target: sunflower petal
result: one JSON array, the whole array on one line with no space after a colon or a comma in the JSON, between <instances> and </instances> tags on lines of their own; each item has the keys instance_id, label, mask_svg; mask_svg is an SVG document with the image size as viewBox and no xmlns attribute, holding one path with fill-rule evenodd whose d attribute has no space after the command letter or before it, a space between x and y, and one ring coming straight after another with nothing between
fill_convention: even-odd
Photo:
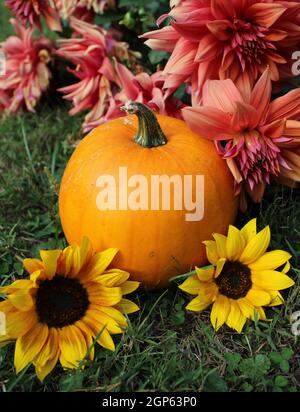
<instances>
[{"instance_id":1,"label":"sunflower petal","mask_svg":"<svg viewBox=\"0 0 300 412\"><path fill-rule=\"evenodd\" d=\"M116 308L110 307L101 307L101 311L105 313L113 319L121 326L124 328L125 327L127 327L127 320L125 316L118 310Z\"/></svg>"},{"instance_id":2,"label":"sunflower petal","mask_svg":"<svg viewBox=\"0 0 300 412\"><path fill-rule=\"evenodd\" d=\"M255 218L251 220L240 230L240 231L246 242L247 243L248 243L254 238L257 233L257 219Z\"/></svg>"},{"instance_id":3,"label":"sunflower petal","mask_svg":"<svg viewBox=\"0 0 300 412\"><path fill-rule=\"evenodd\" d=\"M80 363L84 358L87 352L87 347L85 339L80 329L74 325L66 326L58 330L59 332L59 345L61 352L60 356L60 360L62 367L67 368L78 368Z\"/></svg>"},{"instance_id":4,"label":"sunflower petal","mask_svg":"<svg viewBox=\"0 0 300 412\"><path fill-rule=\"evenodd\" d=\"M280 292L278 291L269 291L271 298L271 300L268 306L276 306L280 305L284 303L284 299Z\"/></svg>"},{"instance_id":5,"label":"sunflower petal","mask_svg":"<svg viewBox=\"0 0 300 412\"><path fill-rule=\"evenodd\" d=\"M266 270L273 270L281 266L287 262L292 257L288 252L281 250L275 250L266 253L257 260L250 264L249 267L250 269L255 271Z\"/></svg>"},{"instance_id":6,"label":"sunflower petal","mask_svg":"<svg viewBox=\"0 0 300 412\"><path fill-rule=\"evenodd\" d=\"M241 311L242 315L249 319L255 320L255 312L256 310L253 304L251 304L251 302L244 298L242 298L236 301Z\"/></svg>"},{"instance_id":7,"label":"sunflower petal","mask_svg":"<svg viewBox=\"0 0 300 412\"><path fill-rule=\"evenodd\" d=\"M90 285L88 288L88 292L90 301L95 304L103 306L111 306L115 305L121 301L122 297L122 292L120 287L106 287L95 283L95 285Z\"/></svg>"},{"instance_id":8,"label":"sunflower petal","mask_svg":"<svg viewBox=\"0 0 300 412\"><path fill-rule=\"evenodd\" d=\"M110 248L102 252L97 253L92 257L90 262L86 270L88 279L91 279L103 273L111 263L118 252L118 249L114 248Z\"/></svg>"},{"instance_id":9,"label":"sunflower petal","mask_svg":"<svg viewBox=\"0 0 300 412\"><path fill-rule=\"evenodd\" d=\"M208 302L201 297L202 296L197 296L196 298L192 299L186 307L186 310L194 311L195 312L199 312L207 308L211 303L212 302Z\"/></svg>"},{"instance_id":10,"label":"sunflower petal","mask_svg":"<svg viewBox=\"0 0 300 412\"><path fill-rule=\"evenodd\" d=\"M228 315L230 311L230 302L228 298L222 295L220 295L214 303L211 312L210 319L213 326L216 331L218 331L222 325L226 322Z\"/></svg>"},{"instance_id":11,"label":"sunflower petal","mask_svg":"<svg viewBox=\"0 0 300 412\"><path fill-rule=\"evenodd\" d=\"M197 275L191 275L193 276L189 276L179 287L183 291L192 295L197 295L201 286L201 284Z\"/></svg>"},{"instance_id":12,"label":"sunflower petal","mask_svg":"<svg viewBox=\"0 0 300 412\"><path fill-rule=\"evenodd\" d=\"M127 281L121 285L121 287L122 295L126 295L131 293L137 290L140 285L140 282L134 281Z\"/></svg>"},{"instance_id":13,"label":"sunflower petal","mask_svg":"<svg viewBox=\"0 0 300 412\"><path fill-rule=\"evenodd\" d=\"M207 258L212 265L216 264L219 259L219 256L217 250L216 242L214 241L204 241L203 243L206 247L206 252Z\"/></svg>"},{"instance_id":14,"label":"sunflower petal","mask_svg":"<svg viewBox=\"0 0 300 412\"><path fill-rule=\"evenodd\" d=\"M38 259L32 259L28 258L23 260L23 265L27 272L31 274L32 273L39 270L43 270L44 269L44 265L42 261Z\"/></svg>"},{"instance_id":15,"label":"sunflower petal","mask_svg":"<svg viewBox=\"0 0 300 412\"><path fill-rule=\"evenodd\" d=\"M224 258L222 258L218 260L215 272L215 278L217 278L221 273L227 260Z\"/></svg>"},{"instance_id":16,"label":"sunflower petal","mask_svg":"<svg viewBox=\"0 0 300 412\"><path fill-rule=\"evenodd\" d=\"M98 276L94 277L93 281L96 281L103 285L108 287L119 286L126 282L130 275L128 272L117 269L113 269L106 271L102 274Z\"/></svg>"},{"instance_id":17,"label":"sunflower petal","mask_svg":"<svg viewBox=\"0 0 300 412\"><path fill-rule=\"evenodd\" d=\"M223 234L214 233L213 236L216 242L217 252L220 258L226 258L227 254L227 240L226 236L222 235Z\"/></svg>"},{"instance_id":18,"label":"sunflower petal","mask_svg":"<svg viewBox=\"0 0 300 412\"><path fill-rule=\"evenodd\" d=\"M23 336L17 339L15 349L14 363L17 374L25 368L28 364L32 362L39 353L43 347L48 337L49 331L47 326L37 323L34 328L30 330Z\"/></svg>"},{"instance_id":19,"label":"sunflower petal","mask_svg":"<svg viewBox=\"0 0 300 412\"><path fill-rule=\"evenodd\" d=\"M8 299L18 310L23 311L27 311L33 308L34 302L32 297L28 290L20 290L11 294L7 297Z\"/></svg>"},{"instance_id":20,"label":"sunflower petal","mask_svg":"<svg viewBox=\"0 0 300 412\"><path fill-rule=\"evenodd\" d=\"M115 304L115 308L119 309L122 313L130 314L136 312L140 310L139 306L137 305L133 302L127 299L125 299L123 298L116 306Z\"/></svg>"},{"instance_id":21,"label":"sunflower petal","mask_svg":"<svg viewBox=\"0 0 300 412\"><path fill-rule=\"evenodd\" d=\"M214 275L215 269L214 267L205 268L207 269L199 268L195 267L195 269L198 279L202 282L206 282L212 279Z\"/></svg>"},{"instance_id":22,"label":"sunflower petal","mask_svg":"<svg viewBox=\"0 0 300 412\"><path fill-rule=\"evenodd\" d=\"M57 268L57 262L62 252L61 250L41 250L40 253L41 258L43 262L45 269L45 274L48 279L52 279L55 276Z\"/></svg>"},{"instance_id":23,"label":"sunflower petal","mask_svg":"<svg viewBox=\"0 0 300 412\"><path fill-rule=\"evenodd\" d=\"M247 245L242 253L240 257L240 261L246 265L250 264L254 262L262 256L266 251L269 245L271 235L269 226L267 226L261 231L252 238Z\"/></svg>"},{"instance_id":24,"label":"sunflower petal","mask_svg":"<svg viewBox=\"0 0 300 412\"><path fill-rule=\"evenodd\" d=\"M263 290L257 289L251 288L246 296L246 299L254 306L265 306L269 304L271 300L271 296L268 292Z\"/></svg>"},{"instance_id":25,"label":"sunflower petal","mask_svg":"<svg viewBox=\"0 0 300 412\"><path fill-rule=\"evenodd\" d=\"M267 270L265 271L252 271L252 280L254 285L260 288L268 290L280 290L288 288L294 285L296 283L286 275L280 272L276 271Z\"/></svg>"},{"instance_id":26,"label":"sunflower petal","mask_svg":"<svg viewBox=\"0 0 300 412\"><path fill-rule=\"evenodd\" d=\"M54 368L57 362L59 357L58 334L57 330L54 328L50 328L49 332L49 336L45 344L40 353L37 357L33 362L37 376L42 383L46 376L50 374L50 373Z\"/></svg>"},{"instance_id":27,"label":"sunflower petal","mask_svg":"<svg viewBox=\"0 0 300 412\"><path fill-rule=\"evenodd\" d=\"M226 324L231 328L235 330L240 334L245 324L247 318L243 315L238 305L234 300L230 300L230 304L231 308L227 318Z\"/></svg>"},{"instance_id":28,"label":"sunflower petal","mask_svg":"<svg viewBox=\"0 0 300 412\"><path fill-rule=\"evenodd\" d=\"M238 260L246 244L245 240L240 231L235 227L231 225L230 224L228 231L227 241L226 245L227 253L227 258L230 260Z\"/></svg>"}]
</instances>

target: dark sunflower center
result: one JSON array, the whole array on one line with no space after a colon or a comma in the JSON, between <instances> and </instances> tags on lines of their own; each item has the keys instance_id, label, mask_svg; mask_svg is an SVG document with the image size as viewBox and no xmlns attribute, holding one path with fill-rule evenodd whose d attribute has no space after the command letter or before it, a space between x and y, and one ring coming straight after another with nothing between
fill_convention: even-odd
<instances>
[{"instance_id":1,"label":"dark sunflower center","mask_svg":"<svg viewBox=\"0 0 300 412\"><path fill-rule=\"evenodd\" d=\"M50 327L60 328L69 325L73 324L84 316L89 306L89 301L87 291L77 279L67 278L57 275L51 280L45 280L41 282L37 291L36 300L36 307L39 321L46 324Z\"/></svg>"},{"instance_id":2,"label":"dark sunflower center","mask_svg":"<svg viewBox=\"0 0 300 412\"><path fill-rule=\"evenodd\" d=\"M245 265L237 261L227 261L225 264L221 273L217 278L215 282L219 288L219 292L227 297L236 300L245 297L252 286L251 276L251 272L249 268Z\"/></svg>"}]
</instances>

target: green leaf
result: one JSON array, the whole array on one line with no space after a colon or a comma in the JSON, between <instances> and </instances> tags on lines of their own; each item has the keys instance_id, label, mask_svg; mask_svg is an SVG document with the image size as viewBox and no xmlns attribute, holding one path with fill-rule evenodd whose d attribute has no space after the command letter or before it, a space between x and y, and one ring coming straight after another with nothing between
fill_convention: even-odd
<instances>
[{"instance_id":1,"label":"green leaf","mask_svg":"<svg viewBox=\"0 0 300 412\"><path fill-rule=\"evenodd\" d=\"M233 370L237 369L238 366L241 359L241 355L237 353L226 353L224 356L225 359L228 365L228 367L229 371L233 371Z\"/></svg>"},{"instance_id":2,"label":"green leaf","mask_svg":"<svg viewBox=\"0 0 300 412\"><path fill-rule=\"evenodd\" d=\"M289 360L291 359L294 353L292 349L287 347L283 349L281 353L282 358L288 361Z\"/></svg>"},{"instance_id":3,"label":"green leaf","mask_svg":"<svg viewBox=\"0 0 300 412\"><path fill-rule=\"evenodd\" d=\"M269 355L269 359L274 363L275 363L279 364L282 360L282 358L281 353L277 352L271 352Z\"/></svg>"},{"instance_id":4,"label":"green leaf","mask_svg":"<svg viewBox=\"0 0 300 412\"><path fill-rule=\"evenodd\" d=\"M254 388L253 385L250 384L246 382L247 383L245 383L242 385L244 392L252 392Z\"/></svg>"},{"instance_id":5,"label":"green leaf","mask_svg":"<svg viewBox=\"0 0 300 412\"><path fill-rule=\"evenodd\" d=\"M285 377L280 375L275 378L275 385L281 388L286 387L288 384L288 379Z\"/></svg>"},{"instance_id":6,"label":"green leaf","mask_svg":"<svg viewBox=\"0 0 300 412\"><path fill-rule=\"evenodd\" d=\"M228 391L228 387L226 382L222 379L217 370L213 370L207 377L204 384L204 391L209 392L226 392Z\"/></svg>"},{"instance_id":7,"label":"green leaf","mask_svg":"<svg viewBox=\"0 0 300 412\"><path fill-rule=\"evenodd\" d=\"M148 55L149 59L151 63L151 64L155 65L168 58L169 57L169 53L161 51L159 51L151 50Z\"/></svg>"},{"instance_id":8,"label":"green leaf","mask_svg":"<svg viewBox=\"0 0 300 412\"><path fill-rule=\"evenodd\" d=\"M282 372L287 373L288 373L290 369L289 362L287 360L283 359L280 363L280 368Z\"/></svg>"}]
</instances>

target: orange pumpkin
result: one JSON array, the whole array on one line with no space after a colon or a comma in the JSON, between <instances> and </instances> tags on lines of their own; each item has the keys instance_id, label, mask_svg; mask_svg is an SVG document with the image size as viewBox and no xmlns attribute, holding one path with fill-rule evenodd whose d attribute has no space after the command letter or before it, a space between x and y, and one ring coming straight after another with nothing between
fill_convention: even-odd
<instances>
[{"instance_id":1,"label":"orange pumpkin","mask_svg":"<svg viewBox=\"0 0 300 412\"><path fill-rule=\"evenodd\" d=\"M89 237L95 249L100 251L110 247L119 248L119 253L112 264L131 273L132 279L140 281L149 288L167 287L169 278L188 271L196 265L204 265L206 261L205 249L201 241L210 239L213 232L225 233L229 224L233 223L237 212L238 200L234 194L232 177L225 163L216 152L214 145L191 131L183 121L160 115L155 116L152 111L141 104L131 102L125 105L129 115L99 126L80 142L69 161L61 183L59 203L60 215L64 232L69 243L80 243L83 236ZM204 176L204 188L202 187L204 215L200 220L189 221L187 209L176 210L175 204L184 206L185 193L195 188L197 175ZM171 210L162 210L162 201L156 198L150 203L153 189L151 177L156 179L162 175L176 176L178 182L182 181L182 194L179 186L170 185L170 204L163 207ZM193 176L193 183L184 187L184 176ZM120 173L120 170L127 172L128 183ZM124 204L124 193L128 192L128 205ZM138 182L137 175L142 177L135 187L133 181ZM117 191L120 182L121 193ZM138 208L151 210L133 210ZM107 184L103 183L107 176ZM144 183L148 183L147 191Z\"/></svg>"}]
</instances>

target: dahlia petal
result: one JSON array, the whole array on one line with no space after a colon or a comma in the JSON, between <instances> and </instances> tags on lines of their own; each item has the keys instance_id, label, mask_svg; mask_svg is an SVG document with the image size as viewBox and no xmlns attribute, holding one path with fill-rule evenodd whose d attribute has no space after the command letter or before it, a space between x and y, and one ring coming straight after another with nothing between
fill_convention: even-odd
<instances>
[{"instance_id":1,"label":"dahlia petal","mask_svg":"<svg viewBox=\"0 0 300 412\"><path fill-rule=\"evenodd\" d=\"M162 51L167 51L172 52L174 48L176 41L179 39L180 35L172 26L166 26L159 30L152 31L139 36L141 38L152 39L146 41L145 44L149 47L155 50Z\"/></svg>"},{"instance_id":2,"label":"dahlia petal","mask_svg":"<svg viewBox=\"0 0 300 412\"><path fill-rule=\"evenodd\" d=\"M211 3L211 9L213 14L216 19L231 18L234 16L234 11L235 13L234 7L226 0L212 0Z\"/></svg>"},{"instance_id":3,"label":"dahlia petal","mask_svg":"<svg viewBox=\"0 0 300 412\"><path fill-rule=\"evenodd\" d=\"M221 81L217 80L208 80L205 84L203 90L203 102L204 106L213 107L222 111L228 114L234 114L236 109L235 102L242 102L243 99L239 91L231 80L225 80Z\"/></svg>"},{"instance_id":4,"label":"dahlia petal","mask_svg":"<svg viewBox=\"0 0 300 412\"><path fill-rule=\"evenodd\" d=\"M210 319L215 331L218 331L220 328L227 320L230 310L231 307L230 302L228 298L220 294L214 303L211 312Z\"/></svg>"},{"instance_id":5,"label":"dahlia petal","mask_svg":"<svg viewBox=\"0 0 300 412\"><path fill-rule=\"evenodd\" d=\"M241 183L243 180L243 178L234 160L235 159L230 158L226 158L226 162L237 184Z\"/></svg>"},{"instance_id":6,"label":"dahlia petal","mask_svg":"<svg viewBox=\"0 0 300 412\"><path fill-rule=\"evenodd\" d=\"M286 289L294 285L296 283L286 275L280 272L276 271L268 270L263 271L252 271L252 280L254 285L260 288L267 290L279 290Z\"/></svg>"},{"instance_id":7,"label":"dahlia petal","mask_svg":"<svg viewBox=\"0 0 300 412\"><path fill-rule=\"evenodd\" d=\"M266 251L269 245L270 241L270 230L269 226L267 226L257 234L250 240L242 253L240 257L240 261L244 264L248 265L254 262L262 256Z\"/></svg>"},{"instance_id":8,"label":"dahlia petal","mask_svg":"<svg viewBox=\"0 0 300 412\"><path fill-rule=\"evenodd\" d=\"M251 106L245 103L241 102L237 101L239 102L235 102L236 109L231 120L231 127L233 131L239 132L244 129L255 129L258 124L259 118L258 112Z\"/></svg>"},{"instance_id":9,"label":"dahlia petal","mask_svg":"<svg viewBox=\"0 0 300 412\"><path fill-rule=\"evenodd\" d=\"M287 120L286 122L285 129L283 135L288 138L293 138L293 140L288 141L288 143L290 142L293 144L294 139L300 140L300 121L292 120ZM295 143L298 144L298 141Z\"/></svg>"},{"instance_id":10,"label":"dahlia petal","mask_svg":"<svg viewBox=\"0 0 300 412\"><path fill-rule=\"evenodd\" d=\"M171 74L190 76L193 70L193 66L195 57L197 51L193 45L191 46L190 42L184 39L180 39L177 43L170 58L169 59L164 69L164 72L166 75Z\"/></svg>"},{"instance_id":11,"label":"dahlia petal","mask_svg":"<svg viewBox=\"0 0 300 412\"><path fill-rule=\"evenodd\" d=\"M271 4L263 3L256 3L249 7L248 12L250 16L254 19L257 24L268 28L272 26L282 15L286 10L286 6L272 2Z\"/></svg>"},{"instance_id":12,"label":"dahlia petal","mask_svg":"<svg viewBox=\"0 0 300 412\"><path fill-rule=\"evenodd\" d=\"M232 26L228 20L214 20L216 21L211 21L207 23L207 27L214 36L218 39L222 41L227 41L230 37L230 33L228 32L228 28Z\"/></svg>"},{"instance_id":13,"label":"dahlia petal","mask_svg":"<svg viewBox=\"0 0 300 412\"><path fill-rule=\"evenodd\" d=\"M288 252L281 250L275 250L266 253L257 260L249 265L250 269L255 271L266 270L273 270L285 264L292 257Z\"/></svg>"},{"instance_id":14,"label":"dahlia petal","mask_svg":"<svg viewBox=\"0 0 300 412\"><path fill-rule=\"evenodd\" d=\"M271 98L272 86L269 70L266 70L260 78L256 84L251 94L250 105L254 107L257 111L259 119L258 118L258 123L265 120L268 111Z\"/></svg>"},{"instance_id":15,"label":"dahlia petal","mask_svg":"<svg viewBox=\"0 0 300 412\"><path fill-rule=\"evenodd\" d=\"M246 296L246 298L252 305L257 306L265 306L269 304L271 300L271 297L269 292L258 289L251 288Z\"/></svg>"},{"instance_id":16,"label":"dahlia petal","mask_svg":"<svg viewBox=\"0 0 300 412\"><path fill-rule=\"evenodd\" d=\"M283 96L278 98L271 102L269 112L267 118L267 123L271 123L277 120L285 118L289 120L296 119L300 114L300 89L296 89Z\"/></svg>"},{"instance_id":17,"label":"dahlia petal","mask_svg":"<svg viewBox=\"0 0 300 412\"><path fill-rule=\"evenodd\" d=\"M280 119L276 121L275 121L272 123L259 128L262 134L269 137L274 138L272 139L279 138L285 134L286 122L286 120L284 119Z\"/></svg>"},{"instance_id":18,"label":"dahlia petal","mask_svg":"<svg viewBox=\"0 0 300 412\"><path fill-rule=\"evenodd\" d=\"M182 109L183 118L187 123L192 130L208 139L215 140L225 140L229 139L229 132L231 128L230 124L231 120L230 116L220 110L214 108L204 107L187 107Z\"/></svg>"},{"instance_id":19,"label":"dahlia petal","mask_svg":"<svg viewBox=\"0 0 300 412\"><path fill-rule=\"evenodd\" d=\"M42 349L48 337L49 331L48 326L37 323L34 328L30 330L24 335L18 338L16 342L15 350L14 363L17 374L21 372L28 364L32 362Z\"/></svg>"},{"instance_id":20,"label":"dahlia petal","mask_svg":"<svg viewBox=\"0 0 300 412\"><path fill-rule=\"evenodd\" d=\"M205 35L200 39L197 51L195 55L193 55L193 61L199 62L210 61L214 60L217 56L221 54L222 50L218 47L218 42L219 42L213 34L209 33L209 34Z\"/></svg>"}]
</instances>

